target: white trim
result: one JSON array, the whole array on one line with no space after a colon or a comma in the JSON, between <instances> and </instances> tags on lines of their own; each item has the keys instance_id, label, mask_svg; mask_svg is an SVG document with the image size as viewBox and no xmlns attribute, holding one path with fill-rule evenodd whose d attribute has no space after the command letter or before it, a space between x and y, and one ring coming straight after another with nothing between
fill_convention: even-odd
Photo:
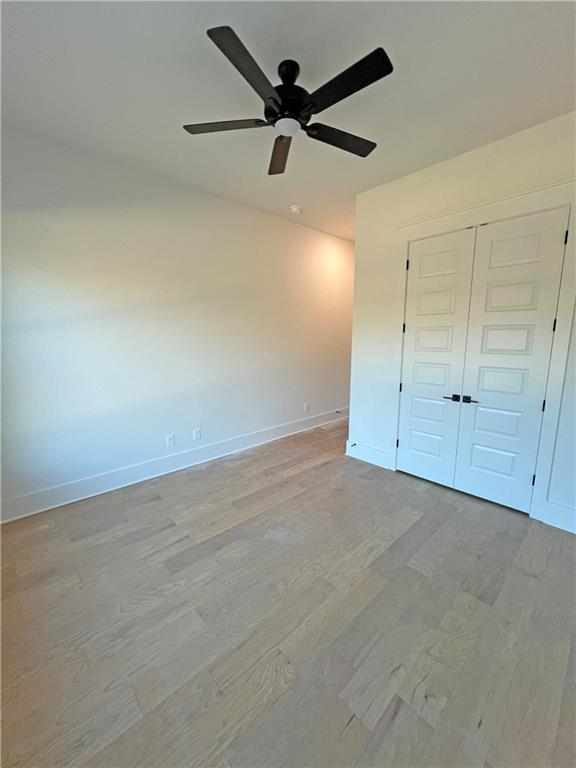
<instances>
[{"instance_id":1,"label":"white trim","mask_svg":"<svg viewBox=\"0 0 576 768\"><path fill-rule=\"evenodd\" d=\"M532 508L529 514L530 518L541 522L547 525L572 533L576 533L576 513L574 509L569 507L565 507L558 504L547 503L541 507L539 505L537 509Z\"/></svg>"},{"instance_id":2,"label":"white trim","mask_svg":"<svg viewBox=\"0 0 576 768\"><path fill-rule=\"evenodd\" d=\"M563 397L573 397L573 393L565 393L565 386L569 351L574 328L576 305L576 218L572 210L563 274L556 317L557 325L553 343L546 394L546 407L543 417L536 471L536 477L530 512L531 518L576 534L576 509L556 502L550 496L550 482L555 462L565 462L567 472L574 473L573 456L559 455L557 448L557 435Z\"/></svg>"},{"instance_id":3,"label":"white trim","mask_svg":"<svg viewBox=\"0 0 576 768\"><path fill-rule=\"evenodd\" d=\"M399 225L398 229L407 228L420 225L426 225L435 222L439 222L461 214L469 214L478 211L485 211L495 205L519 201L523 198L552 191L556 194L557 189L562 196L566 190L574 187L574 180L568 178L566 181L527 191L486 203L482 203L465 208L456 210L443 214L439 214L429 218L409 222Z\"/></svg>"},{"instance_id":4,"label":"white trim","mask_svg":"<svg viewBox=\"0 0 576 768\"><path fill-rule=\"evenodd\" d=\"M20 496L5 500L2 518L3 523L31 515L88 498L222 457L320 426L348 418L348 407L343 407L336 411L330 411L242 435L201 447L167 455L55 486L46 488Z\"/></svg>"},{"instance_id":5,"label":"white trim","mask_svg":"<svg viewBox=\"0 0 576 768\"><path fill-rule=\"evenodd\" d=\"M382 449L348 440L346 446L346 456L375 465L382 468L395 471L396 463L396 459L395 452L386 451Z\"/></svg>"},{"instance_id":6,"label":"white trim","mask_svg":"<svg viewBox=\"0 0 576 768\"><path fill-rule=\"evenodd\" d=\"M530 214L541 211L573 204L576 191L576 182L571 181L557 185L521 194L516 196L445 214L424 221L398 224L397 229L405 233L406 244L411 241L429 237L439 234L445 234L469 227Z\"/></svg>"}]
</instances>

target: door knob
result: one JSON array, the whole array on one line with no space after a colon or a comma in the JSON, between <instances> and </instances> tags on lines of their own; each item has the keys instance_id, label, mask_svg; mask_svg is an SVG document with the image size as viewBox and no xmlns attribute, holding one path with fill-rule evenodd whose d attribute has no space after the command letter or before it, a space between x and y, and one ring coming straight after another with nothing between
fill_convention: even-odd
<instances>
[{"instance_id":1,"label":"door knob","mask_svg":"<svg viewBox=\"0 0 576 768\"><path fill-rule=\"evenodd\" d=\"M471 396L467 395L463 395L462 398L462 402L465 403L469 404L470 403L479 403L479 401L477 400L472 399Z\"/></svg>"},{"instance_id":2,"label":"door knob","mask_svg":"<svg viewBox=\"0 0 576 768\"><path fill-rule=\"evenodd\" d=\"M458 394L453 394L450 396L443 396L443 399L452 400L450 401L459 402L460 400L460 395Z\"/></svg>"}]
</instances>

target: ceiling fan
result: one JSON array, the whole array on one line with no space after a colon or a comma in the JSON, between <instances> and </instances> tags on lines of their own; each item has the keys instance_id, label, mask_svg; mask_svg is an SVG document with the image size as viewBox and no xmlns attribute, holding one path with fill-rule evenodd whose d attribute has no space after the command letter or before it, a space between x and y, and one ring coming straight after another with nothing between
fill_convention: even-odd
<instances>
[{"instance_id":1,"label":"ceiling fan","mask_svg":"<svg viewBox=\"0 0 576 768\"><path fill-rule=\"evenodd\" d=\"M320 123L309 124L310 118L391 73L394 69L383 47L376 49L311 93L295 84L300 72L298 62L291 60L283 60L277 68L281 83L274 87L234 31L228 25L207 30L207 35L217 46L264 101L264 119L246 119L185 125L184 129L192 134L199 134L239 129L273 126L277 134L268 171L269 175L282 174L285 169L292 138L299 130L303 130L308 137L331 145L364 158L376 147L375 143L333 127Z\"/></svg>"}]
</instances>

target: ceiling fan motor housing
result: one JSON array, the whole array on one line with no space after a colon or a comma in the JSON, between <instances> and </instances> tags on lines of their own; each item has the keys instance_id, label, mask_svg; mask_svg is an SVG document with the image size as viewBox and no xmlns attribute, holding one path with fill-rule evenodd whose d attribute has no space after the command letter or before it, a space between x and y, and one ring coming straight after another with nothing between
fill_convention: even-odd
<instances>
[{"instance_id":1,"label":"ceiling fan motor housing","mask_svg":"<svg viewBox=\"0 0 576 768\"><path fill-rule=\"evenodd\" d=\"M300 68L297 62L292 60L285 60L280 63L278 70L282 83L274 87L280 99L280 112L266 105L264 114L267 121L273 124L280 118L294 118L303 126L310 121L312 114L312 104L309 92L294 83L300 72Z\"/></svg>"}]
</instances>

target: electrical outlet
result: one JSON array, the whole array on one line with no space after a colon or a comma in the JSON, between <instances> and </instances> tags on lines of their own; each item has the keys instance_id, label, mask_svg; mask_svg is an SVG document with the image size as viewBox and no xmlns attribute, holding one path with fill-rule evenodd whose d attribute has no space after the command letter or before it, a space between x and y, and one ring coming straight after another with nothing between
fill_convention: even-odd
<instances>
[{"instance_id":1,"label":"electrical outlet","mask_svg":"<svg viewBox=\"0 0 576 768\"><path fill-rule=\"evenodd\" d=\"M165 436L165 443L166 447L170 448L175 446L175 434L171 433Z\"/></svg>"},{"instance_id":2,"label":"electrical outlet","mask_svg":"<svg viewBox=\"0 0 576 768\"><path fill-rule=\"evenodd\" d=\"M310 402L306 401L304 404L304 413L309 413L311 408L311 406Z\"/></svg>"},{"instance_id":3,"label":"electrical outlet","mask_svg":"<svg viewBox=\"0 0 576 768\"><path fill-rule=\"evenodd\" d=\"M196 428L195 430L194 428L192 435L193 441L196 441L201 439L201 430L200 428Z\"/></svg>"}]
</instances>

